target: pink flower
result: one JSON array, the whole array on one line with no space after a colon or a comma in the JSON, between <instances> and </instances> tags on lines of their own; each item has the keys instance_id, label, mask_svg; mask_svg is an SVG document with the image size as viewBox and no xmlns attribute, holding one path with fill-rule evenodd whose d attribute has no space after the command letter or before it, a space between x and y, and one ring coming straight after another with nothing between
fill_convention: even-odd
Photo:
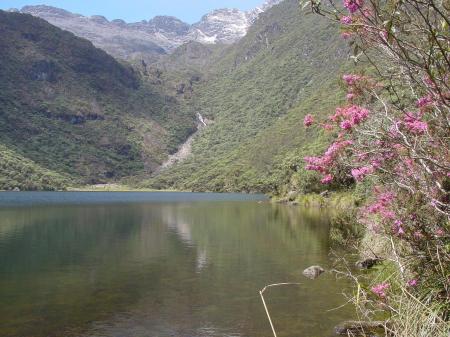
<instances>
[{"instance_id":1,"label":"pink flower","mask_svg":"<svg viewBox=\"0 0 450 337\"><path fill-rule=\"evenodd\" d=\"M354 126L359 124L368 118L369 114L369 110L366 109L357 105L352 105L350 106L341 108L337 108L335 114L329 117L330 120L334 122L338 122L342 120L340 127L346 131ZM347 80L353 83L351 78ZM352 75L347 75L350 76Z\"/></svg>"},{"instance_id":2,"label":"pink flower","mask_svg":"<svg viewBox=\"0 0 450 337\"><path fill-rule=\"evenodd\" d=\"M353 124L348 120L345 120L341 122L340 127L345 130L348 130L352 128Z\"/></svg>"},{"instance_id":3,"label":"pink flower","mask_svg":"<svg viewBox=\"0 0 450 337\"><path fill-rule=\"evenodd\" d=\"M327 124L322 124L322 126L325 130L329 131L333 130L334 126L333 128L333 125Z\"/></svg>"},{"instance_id":4,"label":"pink flower","mask_svg":"<svg viewBox=\"0 0 450 337\"><path fill-rule=\"evenodd\" d=\"M344 0L344 7L347 8L350 13L354 13L355 12L363 6L363 0Z\"/></svg>"},{"instance_id":5,"label":"pink flower","mask_svg":"<svg viewBox=\"0 0 450 337\"><path fill-rule=\"evenodd\" d=\"M340 20L341 23L344 24L351 24L352 22L352 17L350 16L342 16Z\"/></svg>"},{"instance_id":6,"label":"pink flower","mask_svg":"<svg viewBox=\"0 0 450 337\"><path fill-rule=\"evenodd\" d=\"M441 228L437 228L435 231L435 235L439 237L441 237L445 235L445 233L443 229Z\"/></svg>"},{"instance_id":7,"label":"pink flower","mask_svg":"<svg viewBox=\"0 0 450 337\"><path fill-rule=\"evenodd\" d=\"M400 220L396 220L394 223L393 228L393 232L394 230L395 235L401 236L405 234L405 232L403 228L403 222Z\"/></svg>"},{"instance_id":8,"label":"pink flower","mask_svg":"<svg viewBox=\"0 0 450 337\"><path fill-rule=\"evenodd\" d=\"M355 95L352 93L348 93L346 96L347 100L349 100L350 101L354 99Z\"/></svg>"},{"instance_id":9,"label":"pink flower","mask_svg":"<svg viewBox=\"0 0 450 337\"><path fill-rule=\"evenodd\" d=\"M414 231L414 238L416 239L420 239L424 237L424 236L420 231L416 231L415 233Z\"/></svg>"},{"instance_id":10,"label":"pink flower","mask_svg":"<svg viewBox=\"0 0 450 337\"><path fill-rule=\"evenodd\" d=\"M326 175L321 181L322 184L328 184L332 182L333 180L333 176L330 174Z\"/></svg>"},{"instance_id":11,"label":"pink flower","mask_svg":"<svg viewBox=\"0 0 450 337\"><path fill-rule=\"evenodd\" d=\"M367 8L366 8L362 10L362 13L363 17L367 18L365 19L373 17L373 11Z\"/></svg>"},{"instance_id":12,"label":"pink flower","mask_svg":"<svg viewBox=\"0 0 450 337\"><path fill-rule=\"evenodd\" d=\"M378 188L375 188L375 192L378 194L376 202L374 204L367 206L366 211L370 214L378 214L384 219L388 220L392 219L392 220L396 218L395 213L391 210L389 208L395 198L395 194L388 192L381 193Z\"/></svg>"},{"instance_id":13,"label":"pink flower","mask_svg":"<svg viewBox=\"0 0 450 337\"><path fill-rule=\"evenodd\" d=\"M412 287L416 287L418 285L418 281L417 279L413 279L407 282L407 286Z\"/></svg>"},{"instance_id":14,"label":"pink flower","mask_svg":"<svg viewBox=\"0 0 450 337\"><path fill-rule=\"evenodd\" d=\"M425 133L428 129L428 124L425 122L420 121L418 120L414 120L416 121L405 123L406 127L413 133L417 134L421 134Z\"/></svg>"},{"instance_id":15,"label":"pink flower","mask_svg":"<svg viewBox=\"0 0 450 337\"><path fill-rule=\"evenodd\" d=\"M355 84L358 81L362 79L362 77L358 75L350 74L345 74L344 76L343 74L343 79L347 84L347 85L351 86Z\"/></svg>"},{"instance_id":16,"label":"pink flower","mask_svg":"<svg viewBox=\"0 0 450 337\"><path fill-rule=\"evenodd\" d=\"M434 88L435 86L435 84L433 80L428 76L427 76L423 78L424 83L430 87Z\"/></svg>"},{"instance_id":17,"label":"pink flower","mask_svg":"<svg viewBox=\"0 0 450 337\"><path fill-rule=\"evenodd\" d=\"M420 120L420 112L419 114L411 112L407 112L405 117L404 118L405 123L404 124L409 131L416 134L422 134L428 130L428 125L427 123Z\"/></svg>"},{"instance_id":18,"label":"pink flower","mask_svg":"<svg viewBox=\"0 0 450 337\"><path fill-rule=\"evenodd\" d=\"M353 169L352 168L351 173L352 175L356 181L362 181L365 176L374 172L374 168L371 166L367 166L359 168Z\"/></svg>"},{"instance_id":19,"label":"pink flower","mask_svg":"<svg viewBox=\"0 0 450 337\"><path fill-rule=\"evenodd\" d=\"M433 102L433 101L430 95L429 95L419 98L417 102L416 103L417 107L422 108L426 107L432 104Z\"/></svg>"},{"instance_id":20,"label":"pink flower","mask_svg":"<svg viewBox=\"0 0 450 337\"><path fill-rule=\"evenodd\" d=\"M374 293L381 298L385 298L386 296L386 291L389 287L390 285L387 283L380 283L382 284L375 285L375 286L371 288L372 292Z\"/></svg>"},{"instance_id":21,"label":"pink flower","mask_svg":"<svg viewBox=\"0 0 450 337\"><path fill-rule=\"evenodd\" d=\"M371 161L371 166L375 169L380 168L382 164L382 160L378 159L375 159Z\"/></svg>"},{"instance_id":22,"label":"pink flower","mask_svg":"<svg viewBox=\"0 0 450 337\"><path fill-rule=\"evenodd\" d=\"M314 121L313 115L309 114L305 116L303 123L305 127L308 127L312 125Z\"/></svg>"}]
</instances>

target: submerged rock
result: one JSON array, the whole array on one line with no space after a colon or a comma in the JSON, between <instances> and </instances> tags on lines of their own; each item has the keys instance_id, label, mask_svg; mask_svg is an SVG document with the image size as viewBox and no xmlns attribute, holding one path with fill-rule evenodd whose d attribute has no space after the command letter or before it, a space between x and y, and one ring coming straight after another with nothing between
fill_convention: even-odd
<instances>
[{"instance_id":1,"label":"submerged rock","mask_svg":"<svg viewBox=\"0 0 450 337\"><path fill-rule=\"evenodd\" d=\"M387 322L379 321L370 322L360 321L347 321L335 327L334 331L336 335L351 336L363 336L367 337L376 336L384 336L385 327Z\"/></svg>"},{"instance_id":2,"label":"submerged rock","mask_svg":"<svg viewBox=\"0 0 450 337\"><path fill-rule=\"evenodd\" d=\"M311 266L304 270L302 274L306 277L311 279L315 279L319 277L321 274L325 272L325 271L322 267L318 266Z\"/></svg>"}]
</instances>

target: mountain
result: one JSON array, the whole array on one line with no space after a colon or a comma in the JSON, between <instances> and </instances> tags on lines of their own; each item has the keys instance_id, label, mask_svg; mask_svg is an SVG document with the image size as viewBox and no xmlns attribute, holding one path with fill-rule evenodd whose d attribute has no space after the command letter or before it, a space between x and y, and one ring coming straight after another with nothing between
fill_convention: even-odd
<instances>
[{"instance_id":1,"label":"mountain","mask_svg":"<svg viewBox=\"0 0 450 337\"><path fill-rule=\"evenodd\" d=\"M235 42L244 36L251 25L259 15L282 0L268 0L261 6L253 10L246 12L235 9L222 9L216 10L202 17L201 21L192 25L183 22L175 17L167 16L157 16L150 20L133 23L128 23L119 19L108 21L105 17L97 15L88 17L72 13L65 10L44 5L32 6L25 6L21 10L13 9L9 11L30 14L44 19L50 23L74 34L92 41L94 45L106 51L116 57L126 59L147 58L151 59L159 55L172 52L176 47L191 41L206 43L222 43L229 44Z\"/></svg>"},{"instance_id":2,"label":"mountain","mask_svg":"<svg viewBox=\"0 0 450 337\"><path fill-rule=\"evenodd\" d=\"M68 185L102 183L119 180L124 177L152 172L196 129L195 113L182 109L183 98L179 97L175 88L165 85L162 80L152 81L143 79L140 73L127 64L121 63L102 50L94 47L92 43L30 15L0 11L0 189L19 187L23 189L57 189Z\"/></svg>"},{"instance_id":3,"label":"mountain","mask_svg":"<svg viewBox=\"0 0 450 337\"><path fill-rule=\"evenodd\" d=\"M146 60L118 61L87 41L31 15L1 12L0 27L0 157L0 188L20 187L30 189L125 181L140 187L203 191L228 191L282 193L291 190L321 190L317 178L302 168L302 156L322 152L329 135L319 127L305 130L301 122L306 114L312 113L319 118L330 113L343 95L338 79L347 68L347 48L334 23L316 16L302 14L296 0L286 0L278 4L267 2L268 9L263 7L247 13L251 23L246 35L234 43L206 44L194 41L180 45L151 63ZM158 26L175 35L188 28L174 18L158 17L153 20L153 30ZM224 21L228 15L242 15L233 11L216 11L214 15L204 17L205 22ZM53 15L69 15L58 10ZM106 21L99 17L88 20Z\"/></svg>"},{"instance_id":4,"label":"mountain","mask_svg":"<svg viewBox=\"0 0 450 337\"><path fill-rule=\"evenodd\" d=\"M147 186L158 188L165 187L186 190L219 191L272 192L282 188L300 190L304 184L317 184L302 168L302 156L322 150L328 135L318 128L305 131L302 121L306 114L313 113L318 118L329 114L342 96L340 90L338 79L345 69L348 52L345 42L340 39L337 27L329 21L316 16L301 14L297 0L286 0L270 9L253 24L244 38L222 50L212 51L213 62L206 65L204 80L193 86L193 101L194 109L213 122L196 136L192 144L192 155L184 161L160 173L147 182Z\"/></svg>"}]
</instances>

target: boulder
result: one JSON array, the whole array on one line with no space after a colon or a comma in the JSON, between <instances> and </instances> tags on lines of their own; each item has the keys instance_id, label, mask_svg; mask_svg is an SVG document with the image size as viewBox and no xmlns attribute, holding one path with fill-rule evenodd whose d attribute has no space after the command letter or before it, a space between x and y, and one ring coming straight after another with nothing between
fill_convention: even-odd
<instances>
[{"instance_id":1,"label":"boulder","mask_svg":"<svg viewBox=\"0 0 450 337\"><path fill-rule=\"evenodd\" d=\"M287 199L290 201L292 201L296 199L298 195L299 194L295 191L290 191L287 195Z\"/></svg>"},{"instance_id":2,"label":"boulder","mask_svg":"<svg viewBox=\"0 0 450 337\"><path fill-rule=\"evenodd\" d=\"M322 267L318 266L311 266L304 270L302 274L306 277L310 279L314 279L318 278L321 274L325 272L325 271Z\"/></svg>"}]
</instances>

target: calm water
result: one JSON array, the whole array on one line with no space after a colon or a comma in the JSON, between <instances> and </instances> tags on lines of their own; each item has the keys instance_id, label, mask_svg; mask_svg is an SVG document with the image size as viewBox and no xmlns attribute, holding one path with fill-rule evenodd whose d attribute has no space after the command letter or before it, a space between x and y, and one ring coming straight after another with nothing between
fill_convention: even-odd
<instances>
[{"instance_id":1,"label":"calm water","mask_svg":"<svg viewBox=\"0 0 450 337\"><path fill-rule=\"evenodd\" d=\"M352 308L330 311L344 302L341 292L345 284L326 274L314 282L303 278L300 271L313 264L330 265L327 217L318 213L259 201L263 197L244 195L233 195L161 193L0 193L0 337L49 337L53 336L114 337L270 337L271 333L258 292L265 284L285 281L302 282L301 286L271 289L266 296L279 336L316 337L330 337L335 324L351 316Z\"/></svg>"}]
</instances>

